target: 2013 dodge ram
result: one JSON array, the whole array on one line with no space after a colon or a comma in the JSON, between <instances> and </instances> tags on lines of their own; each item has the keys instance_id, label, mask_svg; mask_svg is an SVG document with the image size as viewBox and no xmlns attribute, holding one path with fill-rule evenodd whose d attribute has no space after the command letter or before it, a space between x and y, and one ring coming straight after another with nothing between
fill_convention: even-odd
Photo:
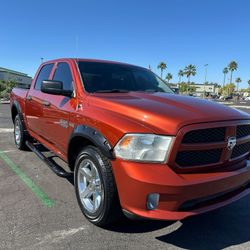
<instances>
[{"instance_id":1,"label":"2013 dodge ram","mask_svg":"<svg viewBox=\"0 0 250 250\"><path fill-rule=\"evenodd\" d=\"M250 193L250 116L243 112L209 101L174 94L164 81L147 69L127 64L107 61L83 59L59 59L43 63L39 68L29 90L15 88L11 95L11 110L14 127L14 137L16 146L20 149L30 148L51 167L54 172L61 176L74 175L75 192L79 206L88 220L97 225L102 226L117 220L122 213L132 218L139 217L166 220L177 220L215 209L230 203ZM66 172L61 166L56 165L39 150L38 142L68 163L71 172Z\"/></svg>"}]
</instances>

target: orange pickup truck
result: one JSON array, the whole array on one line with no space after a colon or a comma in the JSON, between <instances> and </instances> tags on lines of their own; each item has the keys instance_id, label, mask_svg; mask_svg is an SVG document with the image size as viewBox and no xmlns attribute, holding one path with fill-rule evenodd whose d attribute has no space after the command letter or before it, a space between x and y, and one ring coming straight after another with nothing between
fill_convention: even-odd
<instances>
[{"instance_id":1,"label":"orange pickup truck","mask_svg":"<svg viewBox=\"0 0 250 250\"><path fill-rule=\"evenodd\" d=\"M250 193L250 115L214 102L174 94L167 84L152 72L144 68L127 64L107 61L84 59L59 59L43 63L39 68L29 90L14 88L11 95L11 112L14 125L14 137L16 145L21 150L29 148L45 161L52 170L60 176L74 175L75 192L79 206L88 220L97 225L103 226L116 220L123 214L131 218L145 218L165 220L177 220L212 210L233 202ZM69 164L70 172L55 164L39 150L38 144L41 144Z\"/></svg>"}]
</instances>

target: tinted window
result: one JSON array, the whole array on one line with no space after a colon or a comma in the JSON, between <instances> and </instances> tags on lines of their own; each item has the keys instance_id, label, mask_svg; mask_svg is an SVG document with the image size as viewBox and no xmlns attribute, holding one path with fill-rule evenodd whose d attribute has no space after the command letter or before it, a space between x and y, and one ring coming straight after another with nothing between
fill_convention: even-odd
<instances>
[{"instance_id":1,"label":"tinted window","mask_svg":"<svg viewBox=\"0 0 250 250\"><path fill-rule=\"evenodd\" d=\"M35 89L36 89L40 90L41 88L41 84L43 80L48 80L52 69L54 64L46 64L48 65L44 65L41 69L37 78L35 85Z\"/></svg>"},{"instance_id":2,"label":"tinted window","mask_svg":"<svg viewBox=\"0 0 250 250\"><path fill-rule=\"evenodd\" d=\"M66 90L73 90L72 83L73 80L72 77L71 71L69 65L66 63L59 63L57 66L57 68L54 75L53 80L55 80L63 82L63 89Z\"/></svg>"},{"instance_id":3,"label":"tinted window","mask_svg":"<svg viewBox=\"0 0 250 250\"><path fill-rule=\"evenodd\" d=\"M140 67L128 65L120 64L107 63L91 62L79 62L78 64L81 75L83 80L84 86L86 91L91 93L96 92L123 92L130 91L153 92L160 92L173 93L173 91L168 87L166 83L153 73L146 69Z\"/></svg>"}]
</instances>

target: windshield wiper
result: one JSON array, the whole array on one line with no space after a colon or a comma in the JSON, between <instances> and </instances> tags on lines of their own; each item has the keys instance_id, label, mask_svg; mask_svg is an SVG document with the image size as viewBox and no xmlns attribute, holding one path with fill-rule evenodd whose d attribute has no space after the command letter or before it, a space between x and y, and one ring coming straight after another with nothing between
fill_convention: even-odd
<instances>
[{"instance_id":1,"label":"windshield wiper","mask_svg":"<svg viewBox=\"0 0 250 250\"><path fill-rule=\"evenodd\" d=\"M158 92L158 90L154 89L147 89L143 91L147 92Z\"/></svg>"},{"instance_id":2,"label":"windshield wiper","mask_svg":"<svg viewBox=\"0 0 250 250\"><path fill-rule=\"evenodd\" d=\"M137 90L134 92L144 92L151 93L160 92L158 90L154 89L147 89L143 90Z\"/></svg>"},{"instance_id":3,"label":"windshield wiper","mask_svg":"<svg viewBox=\"0 0 250 250\"><path fill-rule=\"evenodd\" d=\"M123 89L112 89L110 90L100 90L94 91L97 93L127 93L130 91Z\"/></svg>"}]
</instances>

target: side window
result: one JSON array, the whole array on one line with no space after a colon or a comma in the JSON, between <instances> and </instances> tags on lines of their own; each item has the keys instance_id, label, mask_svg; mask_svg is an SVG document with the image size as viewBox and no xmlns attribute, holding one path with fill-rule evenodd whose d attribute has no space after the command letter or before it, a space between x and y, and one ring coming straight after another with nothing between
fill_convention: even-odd
<instances>
[{"instance_id":1,"label":"side window","mask_svg":"<svg viewBox=\"0 0 250 250\"><path fill-rule=\"evenodd\" d=\"M59 63L57 66L53 79L54 80L60 81L63 82L63 89L66 90L73 90L72 81L73 81L71 71L69 65L66 63Z\"/></svg>"},{"instance_id":2,"label":"side window","mask_svg":"<svg viewBox=\"0 0 250 250\"><path fill-rule=\"evenodd\" d=\"M40 71L36 80L35 85L35 89L40 90L41 88L41 84L43 80L48 80L52 69L54 64L47 64L43 66Z\"/></svg>"}]
</instances>

